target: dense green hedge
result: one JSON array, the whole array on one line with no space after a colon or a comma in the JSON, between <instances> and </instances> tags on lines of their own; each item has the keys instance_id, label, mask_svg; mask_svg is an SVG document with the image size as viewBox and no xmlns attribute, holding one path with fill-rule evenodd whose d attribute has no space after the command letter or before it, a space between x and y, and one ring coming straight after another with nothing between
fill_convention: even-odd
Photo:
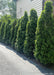
<instances>
[{"instance_id":1,"label":"dense green hedge","mask_svg":"<svg viewBox=\"0 0 54 75\"><path fill-rule=\"evenodd\" d=\"M24 45L25 36L26 26L28 19L27 11L26 13L25 11L23 18L22 16L20 24L17 34L16 43L15 44L17 51L21 52L22 54Z\"/></svg>"},{"instance_id":2,"label":"dense green hedge","mask_svg":"<svg viewBox=\"0 0 54 75\"><path fill-rule=\"evenodd\" d=\"M37 13L35 10L36 9L32 9L30 12L30 16L28 18L28 15L26 11L25 10L24 16L19 19L14 19L10 17L12 16L8 15L2 16L0 19L0 42L2 42L10 46L16 50L17 51L21 53L22 53L28 57L33 58L31 57L35 57L36 60L41 61L39 62L45 65L52 64L54 64L54 20L52 12L53 12L52 4L51 2L47 2L45 5L45 7L41 14L41 15L38 20Z\"/></svg>"},{"instance_id":3,"label":"dense green hedge","mask_svg":"<svg viewBox=\"0 0 54 75\"><path fill-rule=\"evenodd\" d=\"M35 47L35 51L34 54L35 58L41 62L41 63L45 65L54 64L54 38L53 40L54 36L54 29L53 31L54 25L53 26L54 21L53 23L52 9L52 3L51 2L47 2L45 6L44 12L43 10L42 13L38 21L36 33Z\"/></svg>"},{"instance_id":4,"label":"dense green hedge","mask_svg":"<svg viewBox=\"0 0 54 75\"><path fill-rule=\"evenodd\" d=\"M35 33L37 25L37 13L33 8L30 12L30 15L28 23L26 29L26 35L24 45L24 50L23 51L25 55L29 57L33 57L33 53L35 46Z\"/></svg>"},{"instance_id":5,"label":"dense green hedge","mask_svg":"<svg viewBox=\"0 0 54 75\"><path fill-rule=\"evenodd\" d=\"M15 27L17 23L17 20L15 18L11 24L10 23L11 26L10 31L10 35L9 42L12 47L14 47L14 42L15 44L14 40L15 36L14 37L15 33Z\"/></svg>"}]
</instances>

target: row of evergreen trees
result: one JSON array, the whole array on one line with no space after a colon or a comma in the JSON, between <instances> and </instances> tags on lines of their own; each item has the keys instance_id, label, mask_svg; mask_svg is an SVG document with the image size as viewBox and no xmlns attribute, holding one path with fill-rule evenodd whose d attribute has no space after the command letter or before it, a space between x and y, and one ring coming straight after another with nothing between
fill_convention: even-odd
<instances>
[{"instance_id":1,"label":"row of evergreen trees","mask_svg":"<svg viewBox=\"0 0 54 75\"><path fill-rule=\"evenodd\" d=\"M39 16L39 20L38 18L36 10L32 9L31 9L29 18L28 15L26 11L25 10L24 16L19 19L12 19L11 16L6 15L1 18L0 21L0 42L4 42L4 43L9 45L16 50L21 53L22 53L28 57L32 58L35 57L35 59L39 61L43 64L46 65L50 64L54 64L54 30L53 32L54 28L54 24L53 13L52 15L53 9L52 4L51 2L47 2L45 5L45 8L42 12L40 18Z\"/></svg>"}]
</instances>

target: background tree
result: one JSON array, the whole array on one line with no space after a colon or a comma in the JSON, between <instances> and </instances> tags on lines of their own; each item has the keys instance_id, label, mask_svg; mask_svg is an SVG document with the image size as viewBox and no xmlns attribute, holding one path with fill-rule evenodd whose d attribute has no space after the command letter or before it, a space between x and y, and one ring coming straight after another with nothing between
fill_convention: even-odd
<instances>
[{"instance_id":1,"label":"background tree","mask_svg":"<svg viewBox=\"0 0 54 75\"><path fill-rule=\"evenodd\" d=\"M2 14L0 15L3 15L8 14L9 10L8 9L8 1L6 0L0 0L0 10Z\"/></svg>"},{"instance_id":2,"label":"background tree","mask_svg":"<svg viewBox=\"0 0 54 75\"><path fill-rule=\"evenodd\" d=\"M8 1L8 5L10 13L10 15L14 18L16 18L16 0L11 0L13 1Z\"/></svg>"},{"instance_id":3,"label":"background tree","mask_svg":"<svg viewBox=\"0 0 54 75\"><path fill-rule=\"evenodd\" d=\"M16 0L0 0L0 11L2 16L8 14L9 14L13 17L11 18L16 18Z\"/></svg>"}]
</instances>

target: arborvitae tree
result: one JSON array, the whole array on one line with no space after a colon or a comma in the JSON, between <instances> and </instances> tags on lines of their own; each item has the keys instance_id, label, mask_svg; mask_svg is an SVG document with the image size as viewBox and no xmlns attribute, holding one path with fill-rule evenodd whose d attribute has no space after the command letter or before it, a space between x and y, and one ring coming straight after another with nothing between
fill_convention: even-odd
<instances>
[{"instance_id":1,"label":"arborvitae tree","mask_svg":"<svg viewBox=\"0 0 54 75\"><path fill-rule=\"evenodd\" d=\"M5 24L4 35L4 41L6 44L10 44L9 43L10 31L11 25L10 27L11 19L8 19L6 25Z\"/></svg>"},{"instance_id":2,"label":"arborvitae tree","mask_svg":"<svg viewBox=\"0 0 54 75\"><path fill-rule=\"evenodd\" d=\"M7 23L6 21L4 28L3 40L6 41L5 39L7 38L5 38L6 32L6 27Z\"/></svg>"},{"instance_id":3,"label":"arborvitae tree","mask_svg":"<svg viewBox=\"0 0 54 75\"><path fill-rule=\"evenodd\" d=\"M53 23L52 10L52 3L51 2L47 2L45 5L45 8L40 17L38 21L36 33L35 47L34 57L35 55L36 60L38 60L43 64L45 65L54 64L54 48L53 44L54 46L53 37L54 37L53 33L54 35L53 26L54 28Z\"/></svg>"},{"instance_id":4,"label":"arborvitae tree","mask_svg":"<svg viewBox=\"0 0 54 75\"><path fill-rule=\"evenodd\" d=\"M0 41L1 39L1 29L2 21L0 19Z\"/></svg>"},{"instance_id":5,"label":"arborvitae tree","mask_svg":"<svg viewBox=\"0 0 54 75\"><path fill-rule=\"evenodd\" d=\"M21 23L21 20L22 18L21 18L18 20L18 28L17 28L17 25L16 28L17 28L17 32L15 31L16 32L16 38L15 38L15 49L17 50L18 49L18 44L17 44L18 39L17 38L18 38L18 30ZM16 29L15 29L16 30Z\"/></svg>"},{"instance_id":6,"label":"arborvitae tree","mask_svg":"<svg viewBox=\"0 0 54 75\"><path fill-rule=\"evenodd\" d=\"M6 16L2 16L1 19L2 25L1 23L0 32L1 40L4 42L6 38L6 36L5 38L6 32L5 33L6 29L6 24L8 27L8 19L10 22L11 16L9 15L4 15Z\"/></svg>"},{"instance_id":7,"label":"arborvitae tree","mask_svg":"<svg viewBox=\"0 0 54 75\"><path fill-rule=\"evenodd\" d=\"M30 12L30 19L28 23L27 24L26 31L26 35L24 45L24 50L23 51L25 55L29 57L33 57L33 53L35 46L35 33L37 25L37 13L33 8Z\"/></svg>"},{"instance_id":8,"label":"arborvitae tree","mask_svg":"<svg viewBox=\"0 0 54 75\"><path fill-rule=\"evenodd\" d=\"M14 30L12 39L11 44L14 49L15 47L15 42L17 34L18 26L19 26L17 22L19 21L16 19L14 24L16 25L11 29Z\"/></svg>"},{"instance_id":9,"label":"arborvitae tree","mask_svg":"<svg viewBox=\"0 0 54 75\"><path fill-rule=\"evenodd\" d=\"M13 44L12 41L14 37L14 33L16 24L17 22L15 18L11 24L10 35L9 41L11 46Z\"/></svg>"},{"instance_id":10,"label":"arborvitae tree","mask_svg":"<svg viewBox=\"0 0 54 75\"><path fill-rule=\"evenodd\" d=\"M16 44L15 44L17 47L17 51L21 52L22 54L24 45L25 35L26 29L26 25L28 21L28 16L26 10L24 14L24 15L21 19L21 21L17 34Z\"/></svg>"},{"instance_id":11,"label":"arborvitae tree","mask_svg":"<svg viewBox=\"0 0 54 75\"><path fill-rule=\"evenodd\" d=\"M13 45L14 50L15 48L15 44L17 36L18 26L19 28L20 23L20 19L18 19L17 22L16 27L15 25L14 37L12 41Z\"/></svg>"},{"instance_id":12,"label":"arborvitae tree","mask_svg":"<svg viewBox=\"0 0 54 75\"><path fill-rule=\"evenodd\" d=\"M1 28L2 21L0 19L0 26Z\"/></svg>"},{"instance_id":13,"label":"arborvitae tree","mask_svg":"<svg viewBox=\"0 0 54 75\"><path fill-rule=\"evenodd\" d=\"M4 30L5 22L2 22L0 32L0 36L2 43L3 41Z\"/></svg>"},{"instance_id":14,"label":"arborvitae tree","mask_svg":"<svg viewBox=\"0 0 54 75\"><path fill-rule=\"evenodd\" d=\"M4 35L3 36L4 42L6 42L8 38L7 37L8 33L7 35L8 29L6 28L8 28L11 21L10 19L5 23L4 30ZM10 30L9 31L10 33ZM10 37L10 34L9 35Z\"/></svg>"}]
</instances>

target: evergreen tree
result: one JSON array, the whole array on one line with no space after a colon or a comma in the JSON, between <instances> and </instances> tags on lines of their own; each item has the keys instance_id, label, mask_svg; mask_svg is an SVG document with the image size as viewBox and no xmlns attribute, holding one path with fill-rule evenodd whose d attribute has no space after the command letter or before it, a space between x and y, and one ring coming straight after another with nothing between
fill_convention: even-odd
<instances>
[{"instance_id":1,"label":"evergreen tree","mask_svg":"<svg viewBox=\"0 0 54 75\"><path fill-rule=\"evenodd\" d=\"M10 43L9 44L10 33L10 29L11 27L9 22L9 25L6 25L6 39L5 43L9 45Z\"/></svg>"},{"instance_id":2,"label":"evergreen tree","mask_svg":"<svg viewBox=\"0 0 54 75\"><path fill-rule=\"evenodd\" d=\"M1 29L2 21L0 19L0 41L1 39Z\"/></svg>"},{"instance_id":3,"label":"evergreen tree","mask_svg":"<svg viewBox=\"0 0 54 75\"><path fill-rule=\"evenodd\" d=\"M11 18L10 15L6 15L1 17L1 22L0 33L0 37L2 40L4 42L6 38L5 37L6 33L5 35L6 31L5 33L6 29L6 24L8 27L8 19L10 21Z\"/></svg>"},{"instance_id":4,"label":"evergreen tree","mask_svg":"<svg viewBox=\"0 0 54 75\"><path fill-rule=\"evenodd\" d=\"M30 12L30 19L28 23L27 24L26 31L26 35L24 45L24 50L23 51L25 55L29 57L33 57L33 53L35 46L35 33L37 25L37 13L33 8Z\"/></svg>"},{"instance_id":5,"label":"evergreen tree","mask_svg":"<svg viewBox=\"0 0 54 75\"><path fill-rule=\"evenodd\" d=\"M20 25L18 30L17 35L16 44L14 44L18 47L16 49L18 50L16 51L23 52L24 43L25 37L26 25L28 20L28 16L26 10L24 14L24 15L21 19Z\"/></svg>"},{"instance_id":6,"label":"evergreen tree","mask_svg":"<svg viewBox=\"0 0 54 75\"><path fill-rule=\"evenodd\" d=\"M54 44L53 40L54 36L53 33L54 35L53 26L54 28L53 23L52 10L52 3L51 2L47 2L45 5L45 8L43 12L42 10L42 13L38 21L36 33L35 47L34 57L35 55L36 60L38 60L43 64L45 65L54 64L54 49L53 42Z\"/></svg>"},{"instance_id":7,"label":"evergreen tree","mask_svg":"<svg viewBox=\"0 0 54 75\"><path fill-rule=\"evenodd\" d=\"M11 35L6 33L8 32L9 23L10 25L11 20L8 20L5 24L4 29L4 33L3 38L5 43L8 43L5 41L9 40L7 37L8 34L8 37ZM10 33L10 30L9 31Z\"/></svg>"},{"instance_id":8,"label":"evergreen tree","mask_svg":"<svg viewBox=\"0 0 54 75\"><path fill-rule=\"evenodd\" d=\"M15 21L15 27L12 29L14 30L13 37L11 43L12 47L15 48L15 42L17 34L18 26L19 26L17 22L18 22L17 18Z\"/></svg>"},{"instance_id":9,"label":"evergreen tree","mask_svg":"<svg viewBox=\"0 0 54 75\"><path fill-rule=\"evenodd\" d=\"M16 35L15 40L15 47L16 51L18 47L17 41L19 41L17 39L18 35L18 31L21 21L21 17L18 21L18 29L16 25L17 30L17 32L15 28Z\"/></svg>"},{"instance_id":10,"label":"evergreen tree","mask_svg":"<svg viewBox=\"0 0 54 75\"><path fill-rule=\"evenodd\" d=\"M17 23L15 18L10 25L11 25L10 31L10 35L9 42L11 46L13 45L12 41L14 37L14 33L16 24Z\"/></svg>"},{"instance_id":11,"label":"evergreen tree","mask_svg":"<svg viewBox=\"0 0 54 75\"><path fill-rule=\"evenodd\" d=\"M3 41L4 30L5 22L2 22L2 23L0 31L0 36L2 43Z\"/></svg>"},{"instance_id":12,"label":"evergreen tree","mask_svg":"<svg viewBox=\"0 0 54 75\"><path fill-rule=\"evenodd\" d=\"M16 7L17 9L16 4L16 0L11 0L13 1L8 0L8 5L10 14L12 18L16 18Z\"/></svg>"}]
</instances>

